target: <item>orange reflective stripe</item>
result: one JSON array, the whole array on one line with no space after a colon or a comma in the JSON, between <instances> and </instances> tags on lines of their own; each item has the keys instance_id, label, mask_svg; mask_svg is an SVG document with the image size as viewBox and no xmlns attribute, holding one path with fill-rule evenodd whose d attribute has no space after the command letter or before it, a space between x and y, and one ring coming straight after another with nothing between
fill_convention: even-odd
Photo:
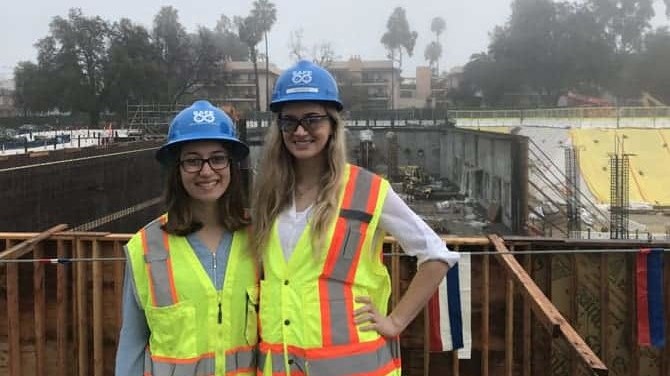
<instances>
[{"instance_id":1,"label":"orange reflective stripe","mask_svg":"<svg viewBox=\"0 0 670 376\"><path fill-rule=\"evenodd\" d=\"M338 315L334 315L331 308L332 295L330 290L331 288L329 280L337 263L340 251L345 239L347 223L345 219L337 217L336 224L324 267L319 279L319 285L321 316L322 332L322 342L323 346L332 346L341 340L334 341L333 337L334 333L332 320L333 316L343 319L345 316ZM349 177L343 195L341 207L349 208L355 191L359 169L350 165L349 172Z\"/></svg>"},{"instance_id":2,"label":"orange reflective stripe","mask_svg":"<svg viewBox=\"0 0 670 376\"><path fill-rule=\"evenodd\" d=\"M331 240L323 271L319 278L319 286L321 315L322 343L324 347L359 342L357 327L354 318L354 300L352 288L361 253L368 236L368 226L374 215L379 195L380 187L382 181L380 177L367 171L354 166L350 166L349 180L347 182L340 207L340 211Z\"/></svg>"}]
</instances>

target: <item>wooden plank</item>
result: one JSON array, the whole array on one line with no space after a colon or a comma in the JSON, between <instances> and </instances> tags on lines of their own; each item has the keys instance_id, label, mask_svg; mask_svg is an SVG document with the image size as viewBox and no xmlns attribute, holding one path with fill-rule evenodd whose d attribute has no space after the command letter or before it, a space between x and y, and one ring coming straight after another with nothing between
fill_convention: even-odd
<instances>
[{"instance_id":1,"label":"wooden plank","mask_svg":"<svg viewBox=\"0 0 670 376\"><path fill-rule=\"evenodd\" d=\"M113 262L114 278L114 297L116 310L114 314L114 319L116 338L118 344L118 338L122 322L122 307L123 285L124 278L125 262ZM122 245L120 241L115 241L113 244L114 249L113 253L115 257L123 257L124 253L122 249Z\"/></svg>"},{"instance_id":2,"label":"wooden plank","mask_svg":"<svg viewBox=\"0 0 670 376\"><path fill-rule=\"evenodd\" d=\"M11 247L4 251L0 253L0 260L5 259L17 259L28 253L33 249L32 247L41 241L50 237L55 233L63 230L67 228L67 225L61 224L50 228L50 229L39 234Z\"/></svg>"},{"instance_id":3,"label":"wooden plank","mask_svg":"<svg viewBox=\"0 0 670 376\"><path fill-rule=\"evenodd\" d=\"M608 331L610 323L609 294L609 259L608 254L604 253L600 255L600 293L601 315L600 319L601 323L600 339L601 349L600 357L604 362L605 364L609 364L609 350Z\"/></svg>"},{"instance_id":4,"label":"wooden plank","mask_svg":"<svg viewBox=\"0 0 670 376\"><path fill-rule=\"evenodd\" d=\"M670 288L667 286L670 286L670 261L666 255L664 262L665 272L664 270L665 302L665 314L666 342L664 349L662 353L662 362L661 366L662 370L661 375L669 375L670 373L670 303Z\"/></svg>"},{"instance_id":5,"label":"wooden plank","mask_svg":"<svg viewBox=\"0 0 670 376\"><path fill-rule=\"evenodd\" d=\"M7 322L8 342L9 347L8 352L9 376L22 376L21 367L21 353L20 330L19 290L18 265L10 263L6 265ZM12 242L7 239L7 248L11 249Z\"/></svg>"},{"instance_id":6,"label":"wooden plank","mask_svg":"<svg viewBox=\"0 0 670 376\"><path fill-rule=\"evenodd\" d=\"M456 349L452 350L452 375L455 376L459 376L460 374L460 360L458 356L458 351L459 350ZM453 248L453 251L458 252L460 251L460 246L456 244Z\"/></svg>"},{"instance_id":7,"label":"wooden plank","mask_svg":"<svg viewBox=\"0 0 670 376\"><path fill-rule=\"evenodd\" d=\"M552 254L545 255L547 260L546 275L546 284L547 288L546 295L550 302L553 297L553 260L554 258ZM554 354L554 347L553 345L554 339L551 333L548 333L547 347L546 351L547 359L548 363L546 365L547 369L550 369Z\"/></svg>"},{"instance_id":8,"label":"wooden plank","mask_svg":"<svg viewBox=\"0 0 670 376\"><path fill-rule=\"evenodd\" d=\"M551 333L556 333L565 339L570 349L578 354L582 362L594 373L601 375L607 375L608 369L586 344L583 340L555 307L542 292L506 247L502 239L495 235L488 235L497 251L496 258L518 285L523 293L531 299L531 307L533 311L538 318Z\"/></svg>"},{"instance_id":9,"label":"wooden plank","mask_svg":"<svg viewBox=\"0 0 670 376\"><path fill-rule=\"evenodd\" d=\"M34 313L35 352L35 375L40 376L45 375L46 359L46 303L45 280L45 275L44 264L36 261L33 265L33 285ZM44 249L43 244L38 244L34 247L33 258L39 259L44 257Z\"/></svg>"},{"instance_id":10,"label":"wooden plank","mask_svg":"<svg viewBox=\"0 0 670 376\"><path fill-rule=\"evenodd\" d=\"M635 253L627 255L627 259L630 263L629 271L630 275L629 281L630 281L629 293L630 307L632 319L631 324L631 356L631 371L630 376L640 376L640 347L638 346L637 313L637 300L636 296L637 290L636 267L636 255Z\"/></svg>"},{"instance_id":11,"label":"wooden plank","mask_svg":"<svg viewBox=\"0 0 670 376\"><path fill-rule=\"evenodd\" d=\"M578 327L578 305L577 300L578 296L579 280L578 267L575 254L568 255L573 278L570 278L571 299L569 299L569 310L570 316L568 320L574 327ZM576 355L573 351L569 355L571 375L578 375L578 368L579 366Z\"/></svg>"},{"instance_id":12,"label":"wooden plank","mask_svg":"<svg viewBox=\"0 0 670 376\"><path fill-rule=\"evenodd\" d=\"M392 253L391 260L391 277L392 287L391 302L391 306L394 307L398 304L401 295L400 288L400 255L401 251L398 242L393 242L391 248Z\"/></svg>"},{"instance_id":13,"label":"wooden plank","mask_svg":"<svg viewBox=\"0 0 670 376\"><path fill-rule=\"evenodd\" d=\"M76 322L78 334L77 341L77 370L79 376L89 376L88 365L89 365L88 356L88 333L87 298L87 276L85 263L75 263L76 275L76 281L75 285L76 293ZM83 258L87 256L86 247L84 240L77 239L75 243L75 254L77 258Z\"/></svg>"},{"instance_id":14,"label":"wooden plank","mask_svg":"<svg viewBox=\"0 0 670 376\"><path fill-rule=\"evenodd\" d=\"M103 263L99 261L92 263L93 303L93 360L94 376L103 376L104 355L103 340L103 303L102 299L103 295ZM92 246L92 258L101 258L100 245L98 241L93 241Z\"/></svg>"},{"instance_id":15,"label":"wooden plank","mask_svg":"<svg viewBox=\"0 0 670 376\"><path fill-rule=\"evenodd\" d=\"M67 277L67 268L63 265L58 265L56 278L57 290L56 302L57 306L57 322L62 325L56 325L57 347L57 361L58 367L55 371L57 376L68 376L72 374L69 367L65 364L69 364L68 357L71 352L69 349L67 328L69 305L68 301L69 285ZM65 258L69 256L67 252L64 240L57 240L57 258Z\"/></svg>"},{"instance_id":16,"label":"wooden plank","mask_svg":"<svg viewBox=\"0 0 670 376\"><path fill-rule=\"evenodd\" d=\"M523 298L523 325L522 329L523 341L523 345L522 376L530 376L531 374L532 341L532 331L531 333L532 319L529 298L525 296ZM532 255L524 255L524 268L532 278Z\"/></svg>"},{"instance_id":17,"label":"wooden plank","mask_svg":"<svg viewBox=\"0 0 670 376\"><path fill-rule=\"evenodd\" d=\"M482 258L482 306L481 329L482 352L481 357L481 376L489 376L489 355L490 343L489 339L490 333L489 327L490 305L490 256L485 254ZM486 247L485 250L489 251L490 247Z\"/></svg>"},{"instance_id":18,"label":"wooden plank","mask_svg":"<svg viewBox=\"0 0 670 376\"><path fill-rule=\"evenodd\" d=\"M514 281L510 277L506 278L505 311L505 376L513 376L514 364ZM514 252L514 245L512 245L510 251Z\"/></svg>"},{"instance_id":19,"label":"wooden plank","mask_svg":"<svg viewBox=\"0 0 670 376\"><path fill-rule=\"evenodd\" d=\"M423 376L430 376L430 328L431 330L430 322L429 311L426 305L423 309L424 328L423 353Z\"/></svg>"}]
</instances>

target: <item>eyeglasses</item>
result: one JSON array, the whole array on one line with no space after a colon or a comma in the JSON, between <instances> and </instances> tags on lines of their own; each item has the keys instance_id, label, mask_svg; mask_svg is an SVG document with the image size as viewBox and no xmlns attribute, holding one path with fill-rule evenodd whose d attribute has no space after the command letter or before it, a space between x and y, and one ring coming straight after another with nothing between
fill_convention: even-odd
<instances>
[{"instance_id":1,"label":"eyeglasses","mask_svg":"<svg viewBox=\"0 0 670 376\"><path fill-rule=\"evenodd\" d=\"M192 173L196 173L201 171L205 163L208 163L211 169L215 171L222 170L226 168L230 165L231 159L229 156L221 155L214 155L209 158L205 159L201 158L189 158L178 161L180 165L184 172Z\"/></svg>"},{"instance_id":2,"label":"eyeglasses","mask_svg":"<svg viewBox=\"0 0 670 376\"><path fill-rule=\"evenodd\" d=\"M327 114L322 115L308 115L298 119L294 117L286 116L279 117L277 122L280 129L284 132L291 133L295 132L298 126L301 125L306 131L311 132L316 131L318 127L322 124L324 120L331 117Z\"/></svg>"}]
</instances>

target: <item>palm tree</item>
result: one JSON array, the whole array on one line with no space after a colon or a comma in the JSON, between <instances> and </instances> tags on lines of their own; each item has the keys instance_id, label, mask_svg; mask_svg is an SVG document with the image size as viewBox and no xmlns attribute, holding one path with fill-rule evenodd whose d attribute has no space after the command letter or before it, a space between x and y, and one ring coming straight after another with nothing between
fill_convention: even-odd
<instances>
[{"instance_id":1,"label":"palm tree","mask_svg":"<svg viewBox=\"0 0 670 376\"><path fill-rule=\"evenodd\" d=\"M442 54L442 47L440 43L436 41L431 41L426 47L424 54L425 59L428 60L431 67L434 67L438 65L439 59ZM438 74L434 69L433 73L437 76Z\"/></svg>"},{"instance_id":2,"label":"palm tree","mask_svg":"<svg viewBox=\"0 0 670 376\"><path fill-rule=\"evenodd\" d=\"M253 8L251 12L251 17L255 18L258 25L259 31L263 34L265 42L265 61L266 65L265 80L266 107L270 102L269 96L269 57L268 38L267 34L270 30L276 20L276 6L268 0L256 0L253 4ZM258 81L257 76L255 81Z\"/></svg>"},{"instance_id":3,"label":"palm tree","mask_svg":"<svg viewBox=\"0 0 670 376\"><path fill-rule=\"evenodd\" d=\"M445 20L441 17L434 17L431 22L431 31L437 36L435 41L439 46L439 52L440 52L436 61L436 75L440 76L439 75L439 58L441 55L442 50L441 45L439 39L440 35L446 28L446 24ZM431 46L429 45L427 49Z\"/></svg>"},{"instance_id":4,"label":"palm tree","mask_svg":"<svg viewBox=\"0 0 670 376\"><path fill-rule=\"evenodd\" d=\"M248 47L251 60L253 64L256 90L256 111L260 111L260 103L258 75L258 69L257 65L258 59L258 53L256 49L257 44L262 40L262 34L255 18L251 16L244 17L246 18L235 17L235 22L238 28L238 34L241 41Z\"/></svg>"}]
</instances>

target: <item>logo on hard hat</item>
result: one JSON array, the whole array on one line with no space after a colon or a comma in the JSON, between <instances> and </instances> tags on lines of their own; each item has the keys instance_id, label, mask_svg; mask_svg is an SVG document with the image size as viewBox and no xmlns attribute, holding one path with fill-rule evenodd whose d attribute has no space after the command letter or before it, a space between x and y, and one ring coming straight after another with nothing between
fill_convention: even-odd
<instances>
[{"instance_id":1,"label":"logo on hard hat","mask_svg":"<svg viewBox=\"0 0 670 376\"><path fill-rule=\"evenodd\" d=\"M214 112L210 110L206 110L204 111L194 111L193 114L193 121L197 123L214 123L215 119Z\"/></svg>"},{"instance_id":2,"label":"logo on hard hat","mask_svg":"<svg viewBox=\"0 0 670 376\"><path fill-rule=\"evenodd\" d=\"M293 71L292 74L292 82L295 84L308 84L312 82L312 72L311 70L307 70L305 71Z\"/></svg>"}]
</instances>

